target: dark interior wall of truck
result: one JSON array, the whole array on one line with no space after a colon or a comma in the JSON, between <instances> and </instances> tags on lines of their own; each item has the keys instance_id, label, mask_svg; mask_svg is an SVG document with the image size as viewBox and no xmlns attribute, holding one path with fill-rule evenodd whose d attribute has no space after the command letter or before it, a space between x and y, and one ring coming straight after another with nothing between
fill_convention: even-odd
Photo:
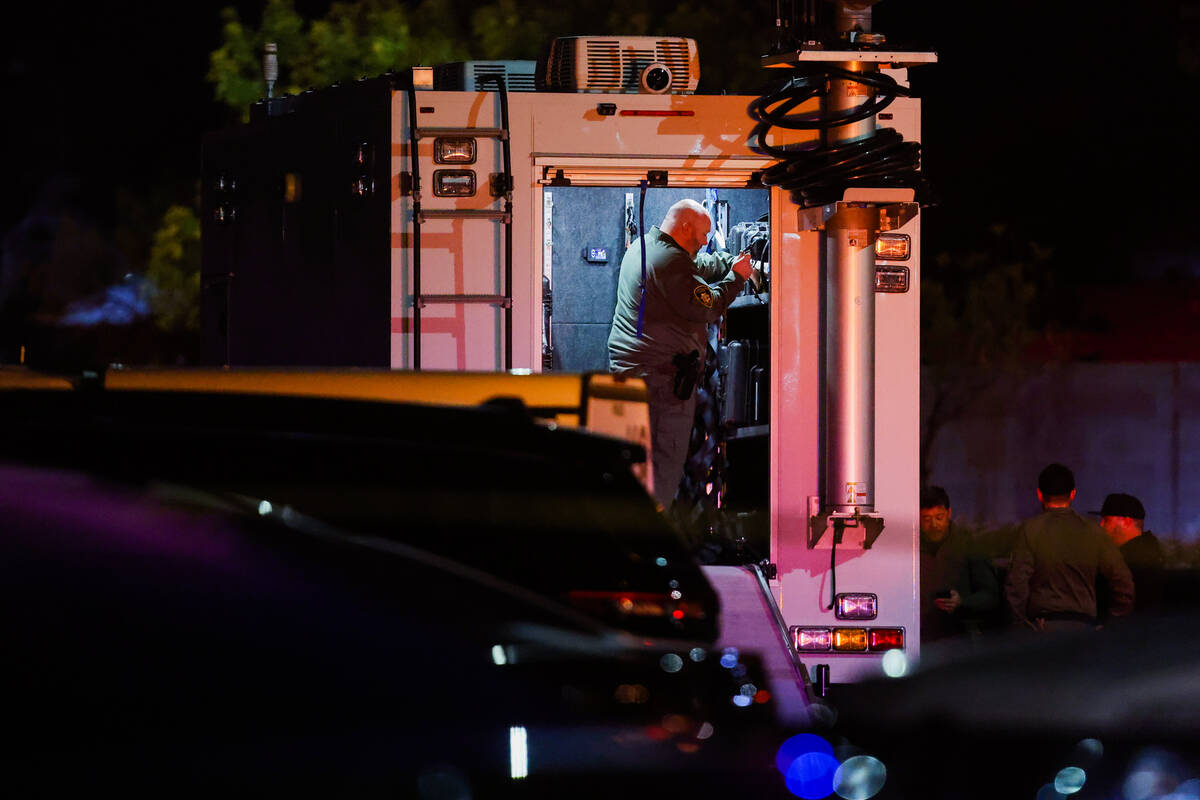
<instances>
[{"instance_id":1,"label":"dark interior wall of truck","mask_svg":"<svg viewBox=\"0 0 1200 800\"><path fill-rule=\"evenodd\" d=\"M553 247L551 286L553 313L552 321L553 369L567 371L607 371L607 339L615 306L617 279L624 248L626 194L633 194L635 226L637 221L638 187L587 187L568 186L547 188L553 203L552 243ZM768 213L769 193L762 189L719 189L716 198L729 204L729 225L759 220ZM680 199L690 198L704 203L708 194L705 189L649 188L645 196L644 219L646 228L660 224L668 208ZM608 258L602 262L587 260L588 250L603 247Z\"/></svg>"},{"instance_id":2,"label":"dark interior wall of truck","mask_svg":"<svg viewBox=\"0 0 1200 800\"><path fill-rule=\"evenodd\" d=\"M318 366L388 366L390 362L390 81L381 77L257 105L249 124L208 136L203 149L201 309L205 361L212 364Z\"/></svg>"}]
</instances>

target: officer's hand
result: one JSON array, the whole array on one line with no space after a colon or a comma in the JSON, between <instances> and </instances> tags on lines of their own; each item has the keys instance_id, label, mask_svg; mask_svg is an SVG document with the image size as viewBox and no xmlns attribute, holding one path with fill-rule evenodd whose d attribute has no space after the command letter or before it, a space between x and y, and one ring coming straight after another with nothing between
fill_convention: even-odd
<instances>
[{"instance_id":1,"label":"officer's hand","mask_svg":"<svg viewBox=\"0 0 1200 800\"><path fill-rule=\"evenodd\" d=\"M935 603L939 609L947 613L952 613L960 607L962 602L961 597L957 591L952 589L950 593L949 597L935 599Z\"/></svg>"},{"instance_id":2,"label":"officer's hand","mask_svg":"<svg viewBox=\"0 0 1200 800\"><path fill-rule=\"evenodd\" d=\"M748 280L752 284L755 291L759 291L762 287L763 279L763 274L760 268L754 268Z\"/></svg>"},{"instance_id":3,"label":"officer's hand","mask_svg":"<svg viewBox=\"0 0 1200 800\"><path fill-rule=\"evenodd\" d=\"M749 253L742 253L732 262L731 269L744 279L749 279L753 269L751 262L751 257Z\"/></svg>"}]
</instances>

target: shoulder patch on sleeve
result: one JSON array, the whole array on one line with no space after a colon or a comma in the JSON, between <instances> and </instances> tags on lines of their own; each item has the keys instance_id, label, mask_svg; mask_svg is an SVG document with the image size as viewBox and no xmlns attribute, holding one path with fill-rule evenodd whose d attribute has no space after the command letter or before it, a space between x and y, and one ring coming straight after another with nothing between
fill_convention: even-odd
<instances>
[{"instance_id":1,"label":"shoulder patch on sleeve","mask_svg":"<svg viewBox=\"0 0 1200 800\"><path fill-rule=\"evenodd\" d=\"M714 299L711 289L707 286L696 286L693 292L696 301L706 308L711 309L714 303Z\"/></svg>"}]
</instances>

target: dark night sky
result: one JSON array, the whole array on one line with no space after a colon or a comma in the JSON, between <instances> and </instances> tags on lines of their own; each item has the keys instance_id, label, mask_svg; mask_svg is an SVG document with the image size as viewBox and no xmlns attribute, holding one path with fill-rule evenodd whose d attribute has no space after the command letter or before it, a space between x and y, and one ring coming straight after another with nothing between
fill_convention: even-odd
<instances>
[{"instance_id":1,"label":"dark night sky","mask_svg":"<svg viewBox=\"0 0 1200 800\"><path fill-rule=\"evenodd\" d=\"M928 223L946 243L967 242L993 221L1008 220L1064 251L1079 251L1076 265L1113 278L1133 273L1136 260L1160 263L1162 253L1191 251L1192 186L1196 186L1194 79L1179 68L1180 52L1195 31L1181 22L1181 11L1196 7L1196 0L1151 0L1070 4L1017 0L1004 4L953 4L945 1L885 0L875 9L875 27L895 42L923 45L938 52L941 63L912 71L914 85L925 96L924 166L940 192L941 206L929 211ZM6 231L30 210L40 190L52 176L73 176L98 219L114 222L122 207L112 201L113 186L127 186L145 198L186 202L199 167L201 135L224 120L205 80L208 53L219 44L221 2L72 4L48 0L7 15L3 36L5 103L4 193L0 221ZM255 17L259 2L241 2L244 16Z\"/></svg>"}]
</instances>

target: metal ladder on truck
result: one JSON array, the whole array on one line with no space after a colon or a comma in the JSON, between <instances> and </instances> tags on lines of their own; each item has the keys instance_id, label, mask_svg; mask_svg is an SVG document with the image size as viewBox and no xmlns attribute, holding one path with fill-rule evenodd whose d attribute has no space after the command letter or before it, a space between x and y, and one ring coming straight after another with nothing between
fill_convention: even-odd
<instances>
[{"instance_id":1,"label":"metal ladder on truck","mask_svg":"<svg viewBox=\"0 0 1200 800\"><path fill-rule=\"evenodd\" d=\"M431 304L486 304L504 308L504 370L512 370L512 288L513 272L512 197L513 184L511 162L508 101L506 79L502 74L479 79L496 83L500 104L501 126L497 128L465 127L421 127L418 123L417 89L410 87L408 95L413 203L413 369L421 370L421 314L424 307ZM421 288L421 225L430 219L476 219L502 222L504 226L504 294L423 294ZM457 136L499 140L502 148L502 173L495 177L490 190L498 199L503 198L503 210L422 209L420 171L417 147L421 138Z\"/></svg>"}]
</instances>

